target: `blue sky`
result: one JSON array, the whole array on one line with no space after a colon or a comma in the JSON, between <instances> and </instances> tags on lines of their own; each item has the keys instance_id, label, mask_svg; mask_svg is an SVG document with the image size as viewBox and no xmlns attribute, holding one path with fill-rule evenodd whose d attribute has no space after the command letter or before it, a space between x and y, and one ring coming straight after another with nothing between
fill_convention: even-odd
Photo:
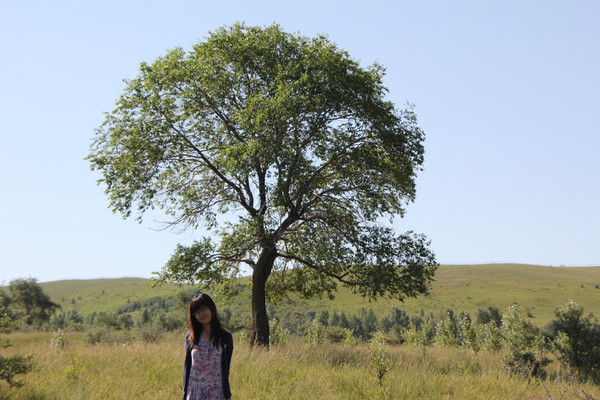
<instances>
[{"instance_id":1,"label":"blue sky","mask_svg":"<svg viewBox=\"0 0 600 400\"><path fill-rule=\"evenodd\" d=\"M103 121L103 113L111 110L124 87L123 79L135 77L141 61L150 62L173 47L187 48L206 37L211 30L238 22L262 26L277 22L286 30L308 36L324 33L365 67L376 61L388 68L385 80L390 99L399 107L412 102L427 137L425 170L417 177L417 201L409 206L405 218L394 223L399 231L413 230L427 235L441 264L462 264L511 262L547 265L587 266L600 264L600 215L597 204L600 197L600 29L600 2L594 1L311 1L111 1L0 1L0 284L18 277L33 277L41 281L131 276L148 277L164 265L177 243L188 243L203 233L158 231L160 215L148 216L142 225L110 212L108 201L85 160L96 127Z\"/></svg>"}]
</instances>

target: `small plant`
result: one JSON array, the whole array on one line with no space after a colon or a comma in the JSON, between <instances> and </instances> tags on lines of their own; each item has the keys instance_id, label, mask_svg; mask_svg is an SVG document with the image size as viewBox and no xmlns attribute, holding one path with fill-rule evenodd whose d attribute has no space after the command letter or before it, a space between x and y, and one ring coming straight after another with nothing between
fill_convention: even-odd
<instances>
[{"instance_id":1,"label":"small plant","mask_svg":"<svg viewBox=\"0 0 600 400\"><path fill-rule=\"evenodd\" d=\"M17 387L21 386L23 384L15 380L15 376L29 373L33 368L32 356L27 356L17 355L6 357L0 355L0 380L6 380L9 385ZM12 326L13 320L5 314L0 316L0 331L10 329ZM5 348L11 346L10 342L1 338L0 339L0 347ZM0 296L2 293L0 290Z\"/></svg>"},{"instance_id":2,"label":"small plant","mask_svg":"<svg viewBox=\"0 0 600 400\"><path fill-rule=\"evenodd\" d=\"M80 352L76 354L71 351L67 351L68 363L63 367L61 371L61 375L68 379L74 380L78 379L80 375L84 370L84 365L81 359L81 354Z\"/></svg>"},{"instance_id":3,"label":"small plant","mask_svg":"<svg viewBox=\"0 0 600 400\"><path fill-rule=\"evenodd\" d=\"M460 332L461 344L469 348L476 354L480 351L481 347L480 339L477 334L477 330L473 326L470 319L466 317L463 317L460 322L459 327Z\"/></svg>"},{"instance_id":4,"label":"small plant","mask_svg":"<svg viewBox=\"0 0 600 400\"><path fill-rule=\"evenodd\" d=\"M433 342L434 334L434 324L431 319L427 319L420 327L413 325L409 328L405 328L402 332L401 335L406 344L416 347L420 348L423 355L426 353L427 346L430 346Z\"/></svg>"},{"instance_id":5,"label":"small plant","mask_svg":"<svg viewBox=\"0 0 600 400\"><path fill-rule=\"evenodd\" d=\"M345 327L344 332L344 337L343 342L345 346L355 346L358 344L358 340L353 334L352 330Z\"/></svg>"},{"instance_id":6,"label":"small plant","mask_svg":"<svg viewBox=\"0 0 600 400\"><path fill-rule=\"evenodd\" d=\"M282 346L286 345L289 333L282 325L279 321L276 319L270 322L270 344L276 346Z\"/></svg>"},{"instance_id":7,"label":"small plant","mask_svg":"<svg viewBox=\"0 0 600 400\"><path fill-rule=\"evenodd\" d=\"M314 345L323 343L325 339L325 327L320 323L318 319L315 318L312 322L308 328L306 335L306 340L309 345Z\"/></svg>"},{"instance_id":8,"label":"small plant","mask_svg":"<svg viewBox=\"0 0 600 400\"><path fill-rule=\"evenodd\" d=\"M385 351L386 344L383 332L379 331L375 333L368 346L370 363L369 364L369 372L375 376L378 380L380 388L383 386L385 375L389 372L391 365L391 361L388 357Z\"/></svg>"},{"instance_id":9,"label":"small plant","mask_svg":"<svg viewBox=\"0 0 600 400\"><path fill-rule=\"evenodd\" d=\"M58 330L54 332L53 336L50 340L50 346L56 348L63 348L65 347L67 343L65 337L64 338L64 333L62 329L58 329Z\"/></svg>"}]
</instances>

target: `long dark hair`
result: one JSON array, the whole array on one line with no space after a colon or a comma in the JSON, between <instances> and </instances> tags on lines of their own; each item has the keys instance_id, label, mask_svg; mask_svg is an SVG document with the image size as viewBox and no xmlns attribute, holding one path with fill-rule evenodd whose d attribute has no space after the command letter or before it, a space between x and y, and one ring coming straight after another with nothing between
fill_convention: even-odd
<instances>
[{"instance_id":1,"label":"long dark hair","mask_svg":"<svg viewBox=\"0 0 600 400\"><path fill-rule=\"evenodd\" d=\"M218 316L216 306L214 302L210 296L204 293L197 293L192 299L189 305L188 314L187 318L190 331L188 339L191 343L197 345L204 327L194 316L195 311L205 306L209 308L212 316L210 325L211 325L210 339L213 343L221 345L219 338L221 338L219 334L223 329Z\"/></svg>"}]
</instances>

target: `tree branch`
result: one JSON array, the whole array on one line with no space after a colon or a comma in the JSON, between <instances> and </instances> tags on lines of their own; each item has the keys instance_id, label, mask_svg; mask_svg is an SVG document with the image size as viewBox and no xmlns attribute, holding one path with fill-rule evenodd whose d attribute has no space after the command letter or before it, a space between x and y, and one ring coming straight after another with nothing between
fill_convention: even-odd
<instances>
[{"instance_id":1,"label":"tree branch","mask_svg":"<svg viewBox=\"0 0 600 400\"><path fill-rule=\"evenodd\" d=\"M323 270L314 264L300 257L295 255L282 253L278 252L277 255L283 258L296 261L320 273L324 274L328 276L336 279L342 283L351 286L356 286L361 285L355 281L351 281L344 279L349 273L347 272L339 275L327 270Z\"/></svg>"}]
</instances>

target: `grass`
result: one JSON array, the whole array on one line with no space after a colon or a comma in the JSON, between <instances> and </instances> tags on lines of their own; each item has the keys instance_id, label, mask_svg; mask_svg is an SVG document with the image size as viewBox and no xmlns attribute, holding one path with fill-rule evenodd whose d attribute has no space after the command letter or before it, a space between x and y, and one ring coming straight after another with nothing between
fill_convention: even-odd
<instances>
[{"instance_id":1,"label":"grass","mask_svg":"<svg viewBox=\"0 0 600 400\"><path fill-rule=\"evenodd\" d=\"M367 399L486 399L564 399L565 389L551 378L545 381L521 379L507 375L501 368L500 354L481 352L477 355L465 350L427 347L426 351L406 346L389 346L385 349L393 365L380 388L376 377L368 373L369 355L367 345L347 346L339 344L328 344L308 347L298 339L283 347L274 347L269 351L249 349L247 345L236 342L231 373L231 382L234 398L248 400L292 399L297 400L318 398L326 400ZM169 335L161 342L152 345L135 340L125 345L84 345L84 334L67 334L67 346L60 348L50 347L50 333L15 333L7 336L13 345L8 353L34 354L36 370L20 379L26 384L21 388L10 388L4 383L0 383L0 400L14 400L175 399L181 396L181 379L183 359L182 332ZM587 393L600 398L600 387L582 386ZM548 369L551 376L555 373L556 365Z\"/></svg>"},{"instance_id":2,"label":"grass","mask_svg":"<svg viewBox=\"0 0 600 400\"><path fill-rule=\"evenodd\" d=\"M159 296L165 297L174 296L186 286L174 284L168 284L152 288L150 279L134 278L120 278L114 279L68 280L40 283L40 285L53 301L62 306L64 310L75 309L81 314L86 315L96 311L114 312L120 307L125 305L129 302L142 301L152 297Z\"/></svg>"},{"instance_id":3,"label":"grass","mask_svg":"<svg viewBox=\"0 0 600 400\"><path fill-rule=\"evenodd\" d=\"M370 302L341 287L333 301L318 298L309 300L294 297L276 306L278 315L284 315L289 312L301 312L327 310L336 310L356 314L360 308L372 309L380 317L388 313L392 306L402 308L410 315L433 313L437 316L450 308L457 313L464 311L474 316L478 310L493 306L505 311L512 304L519 304L531 316L531 323L542 328L554 318L554 309L572 300L583 306L586 313L600 314L600 302L596 301L600 293L600 267L551 267L515 264L494 264L490 265L465 265L439 266L429 297L408 298L403 301L383 299L375 302ZM62 305L65 310L76 309L85 316L94 311L112 312L131 301L139 301L155 296L174 296L180 291L190 286L165 285L149 289L150 280L135 278L48 282L40 284L52 300ZM235 312L249 314L249 300L246 294L231 302L220 302L219 306L228 306Z\"/></svg>"}]
</instances>

